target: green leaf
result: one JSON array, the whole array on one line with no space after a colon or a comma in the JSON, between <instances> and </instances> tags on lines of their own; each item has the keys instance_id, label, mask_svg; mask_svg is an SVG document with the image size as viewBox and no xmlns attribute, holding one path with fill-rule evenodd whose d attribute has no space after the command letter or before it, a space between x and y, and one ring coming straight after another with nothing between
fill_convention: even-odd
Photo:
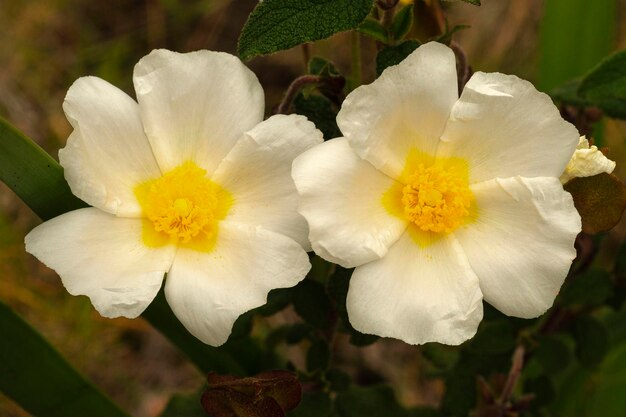
<instances>
[{"instance_id":1,"label":"green leaf","mask_svg":"<svg viewBox=\"0 0 626 417\"><path fill-rule=\"evenodd\" d=\"M609 334L607 328L603 323L591 316L583 316L576 321L574 330L574 334L576 341L576 354L581 364L587 367L595 367L601 363L609 348Z\"/></svg>"},{"instance_id":2,"label":"green leaf","mask_svg":"<svg viewBox=\"0 0 626 417\"><path fill-rule=\"evenodd\" d=\"M524 392L533 394L534 398L532 399L531 406L535 407L547 404L552 401L555 395L555 388L550 378L544 374L535 378L531 379L524 382Z\"/></svg>"},{"instance_id":3,"label":"green leaf","mask_svg":"<svg viewBox=\"0 0 626 417\"><path fill-rule=\"evenodd\" d=\"M626 417L626 397L623 393L626 379L626 344L621 344L610 351L597 369L593 371L579 366L573 367L565 374L558 378L557 390L557 397L550 407L550 415L562 417L596 417L601 416Z\"/></svg>"},{"instance_id":4,"label":"green leaf","mask_svg":"<svg viewBox=\"0 0 626 417\"><path fill-rule=\"evenodd\" d=\"M594 234L609 230L615 226L619 221L626 206L626 188L620 179L612 174L602 173L596 176L575 178L569 181L564 185L564 189L572 195L575 206L581 217L582 221L582 229L584 233Z\"/></svg>"},{"instance_id":5,"label":"green leaf","mask_svg":"<svg viewBox=\"0 0 626 417\"><path fill-rule=\"evenodd\" d=\"M323 134L325 140L341 137L341 133L337 125L336 120L337 111L334 107L332 102L323 96L315 95L310 95L306 97L302 94L298 94L294 101L294 109L296 113L306 116Z\"/></svg>"},{"instance_id":6,"label":"green leaf","mask_svg":"<svg viewBox=\"0 0 626 417\"><path fill-rule=\"evenodd\" d=\"M510 352L514 349L516 341L514 331L509 320L499 320L492 322L482 322L475 337L469 343L467 347L468 351L479 354L501 354Z\"/></svg>"},{"instance_id":7,"label":"green leaf","mask_svg":"<svg viewBox=\"0 0 626 417\"><path fill-rule=\"evenodd\" d=\"M44 220L50 219L66 212L87 206L84 202L73 195L63 176L63 170L55 160L35 143L25 136L5 120L0 117L0 179L4 182L40 217Z\"/></svg>"},{"instance_id":8,"label":"green leaf","mask_svg":"<svg viewBox=\"0 0 626 417\"><path fill-rule=\"evenodd\" d=\"M0 118L0 179L9 185L40 218L46 220L66 212L86 206L84 202L74 197L64 179L62 167L37 145L6 122ZM203 371L214 370L239 374L248 373L257 369L257 365L250 362L260 355L254 345L246 340L235 343L230 342L219 348L213 348L205 345L189 333L176 318L169 307L161 290L142 316L146 319L184 353ZM249 364L243 367L239 362L246 358Z\"/></svg>"},{"instance_id":9,"label":"green leaf","mask_svg":"<svg viewBox=\"0 0 626 417\"><path fill-rule=\"evenodd\" d=\"M331 355L330 348L326 341L318 338L314 338L307 352L306 361L306 365L307 371L312 372L318 370L323 370L327 369L330 363L330 359Z\"/></svg>"},{"instance_id":10,"label":"green leaf","mask_svg":"<svg viewBox=\"0 0 626 417\"><path fill-rule=\"evenodd\" d=\"M296 409L286 414L290 417L329 417L331 416L333 404L328 394L324 392L313 392L311 393L303 393L302 400Z\"/></svg>"},{"instance_id":11,"label":"green leaf","mask_svg":"<svg viewBox=\"0 0 626 417\"><path fill-rule=\"evenodd\" d=\"M3 340L0 344L0 390L12 399L32 415L46 417L129 417L72 368L48 342L5 304L0 301L0 334Z\"/></svg>"},{"instance_id":12,"label":"green leaf","mask_svg":"<svg viewBox=\"0 0 626 417\"><path fill-rule=\"evenodd\" d=\"M586 0L546 0L544 3L543 18L540 25L539 60L539 83L538 88L543 91L549 91L571 79L582 76L592 68L603 58L608 54L613 46L616 33L617 0L590 1Z\"/></svg>"},{"instance_id":13,"label":"green leaf","mask_svg":"<svg viewBox=\"0 0 626 417\"><path fill-rule=\"evenodd\" d=\"M293 304L296 311L308 324L319 329L326 329L331 323L331 305L323 286L319 283L306 278L298 284L294 289L293 298Z\"/></svg>"},{"instance_id":14,"label":"green leaf","mask_svg":"<svg viewBox=\"0 0 626 417\"><path fill-rule=\"evenodd\" d=\"M376 66L377 76L380 76L385 69L390 66L399 64L403 60L420 46L419 42L415 40L407 40L398 45L385 47L378 54L376 58Z\"/></svg>"},{"instance_id":15,"label":"green leaf","mask_svg":"<svg viewBox=\"0 0 626 417\"><path fill-rule=\"evenodd\" d=\"M348 390L350 386L352 381L350 375L343 371L339 369L329 369L325 374L325 379L329 382L331 391L339 392Z\"/></svg>"},{"instance_id":16,"label":"green leaf","mask_svg":"<svg viewBox=\"0 0 626 417\"><path fill-rule=\"evenodd\" d=\"M581 107L591 106L593 104L588 100L584 99L583 97L579 96L578 91L581 81L581 80L577 78L568 81L556 87L550 92L550 96L555 100L562 103L569 104L574 106Z\"/></svg>"},{"instance_id":17,"label":"green leaf","mask_svg":"<svg viewBox=\"0 0 626 417\"><path fill-rule=\"evenodd\" d=\"M455 25L453 28L449 29L446 23L446 28L444 32L434 40L449 46L452 41L452 38L454 34L460 31L466 29L468 29L472 26L463 24L459 25Z\"/></svg>"},{"instance_id":18,"label":"green leaf","mask_svg":"<svg viewBox=\"0 0 626 417\"><path fill-rule=\"evenodd\" d=\"M364 21L358 28L359 32L376 40L385 44L389 43L389 37L386 28L377 20L369 18Z\"/></svg>"},{"instance_id":19,"label":"green leaf","mask_svg":"<svg viewBox=\"0 0 626 417\"><path fill-rule=\"evenodd\" d=\"M588 74L583 79L578 89L578 94L583 98L593 103L611 117L626 119L626 49L605 59Z\"/></svg>"},{"instance_id":20,"label":"green leaf","mask_svg":"<svg viewBox=\"0 0 626 417\"><path fill-rule=\"evenodd\" d=\"M338 394L335 404L336 410L339 417L378 417L382 416L389 417L410 417L409 411L401 406L397 401L393 390L390 386L382 385L377 386L363 387L353 387L348 391Z\"/></svg>"},{"instance_id":21,"label":"green leaf","mask_svg":"<svg viewBox=\"0 0 626 417\"><path fill-rule=\"evenodd\" d=\"M535 357L547 374L552 374L566 368L570 362L570 351L565 343L558 338L553 336L544 336L540 338L538 347L534 353Z\"/></svg>"},{"instance_id":22,"label":"green leaf","mask_svg":"<svg viewBox=\"0 0 626 417\"><path fill-rule=\"evenodd\" d=\"M201 406L200 399L201 394L184 395L178 394L174 394L170 399L164 411L158 417L206 417L207 415Z\"/></svg>"},{"instance_id":23,"label":"green leaf","mask_svg":"<svg viewBox=\"0 0 626 417\"><path fill-rule=\"evenodd\" d=\"M411 28L413 24L414 14L413 15L414 5L410 4L403 7L396 13L394 17L390 28L390 32L392 36L394 41L398 41L403 39L407 35Z\"/></svg>"},{"instance_id":24,"label":"green leaf","mask_svg":"<svg viewBox=\"0 0 626 417\"><path fill-rule=\"evenodd\" d=\"M267 54L290 48L302 43L325 39L336 33L358 28L371 11L373 4L373 0L264 0L258 4L249 17L243 29L239 39L238 52L242 59L247 60L255 56Z\"/></svg>"},{"instance_id":25,"label":"green leaf","mask_svg":"<svg viewBox=\"0 0 626 417\"><path fill-rule=\"evenodd\" d=\"M343 325L345 331L350 332L350 343L356 346L367 346L377 341L380 337L373 335L363 334L354 329L350 323L346 307L346 302L347 294L353 269L347 269L337 266L334 273L329 279L327 289L336 311Z\"/></svg>"},{"instance_id":26,"label":"green leaf","mask_svg":"<svg viewBox=\"0 0 626 417\"><path fill-rule=\"evenodd\" d=\"M599 269L591 269L582 274L573 276L564 287L559 295L559 300L564 306L583 305L595 306L601 304L611 296L613 287L609 273Z\"/></svg>"}]
</instances>

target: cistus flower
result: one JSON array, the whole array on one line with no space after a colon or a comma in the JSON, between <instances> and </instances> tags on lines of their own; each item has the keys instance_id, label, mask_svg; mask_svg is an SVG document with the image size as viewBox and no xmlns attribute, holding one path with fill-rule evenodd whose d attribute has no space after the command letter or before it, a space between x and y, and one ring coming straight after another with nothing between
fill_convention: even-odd
<instances>
[{"instance_id":1,"label":"cistus flower","mask_svg":"<svg viewBox=\"0 0 626 417\"><path fill-rule=\"evenodd\" d=\"M297 194L290 173L293 157L322 140L322 135L304 116L273 116L263 122L264 93L255 75L235 57L225 53L202 51L183 54L157 49L140 60L134 70L133 80L138 102L104 80L94 77L79 78L69 89L63 107L74 130L58 156L73 193L93 207L70 212L37 226L26 238L26 250L57 272L71 295L87 295L96 309L105 317L137 317L158 293L166 272L165 295L175 315L192 334L210 346L225 343L239 314L264 304L271 289L296 285L309 270L306 221L296 212Z\"/></svg>"},{"instance_id":2,"label":"cistus flower","mask_svg":"<svg viewBox=\"0 0 626 417\"><path fill-rule=\"evenodd\" d=\"M580 139L575 151L560 178L560 182L564 184L570 180L577 177L587 177L597 175L601 173L611 174L615 168L616 163L605 156L595 145L591 145L584 135Z\"/></svg>"},{"instance_id":3,"label":"cistus flower","mask_svg":"<svg viewBox=\"0 0 626 417\"><path fill-rule=\"evenodd\" d=\"M295 159L292 172L300 197L299 210L308 221L313 250L321 257L347 267L354 267L346 302L350 323L361 332L401 339L414 345L433 341L456 345L473 336L483 315L482 299L508 315L529 318L538 316L551 306L575 256L574 241L582 225L570 195L564 191L558 178L573 154L579 136L575 128L563 120L548 96L539 92L529 83L511 75L475 73L458 98L455 57L451 49L435 42L420 47L400 64L389 68L372 84L357 88L347 97L336 119L344 137L330 140L307 151Z\"/></svg>"}]
</instances>

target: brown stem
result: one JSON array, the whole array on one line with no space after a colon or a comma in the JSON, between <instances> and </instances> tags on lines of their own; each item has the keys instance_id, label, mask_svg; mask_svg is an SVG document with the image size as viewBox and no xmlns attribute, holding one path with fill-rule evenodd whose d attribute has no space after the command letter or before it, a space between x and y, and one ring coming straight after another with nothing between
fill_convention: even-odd
<instances>
[{"instance_id":1,"label":"brown stem","mask_svg":"<svg viewBox=\"0 0 626 417\"><path fill-rule=\"evenodd\" d=\"M304 87L308 85L321 83L321 76L311 75L304 75L297 78L291 83L286 92L281 102L276 109L275 114L288 114L290 110L294 100L298 92Z\"/></svg>"},{"instance_id":2,"label":"brown stem","mask_svg":"<svg viewBox=\"0 0 626 417\"><path fill-rule=\"evenodd\" d=\"M499 402L502 406L509 402L514 389L517 382L521 374L524 362L525 349L523 345L518 345L514 352L512 359L512 365L510 370L505 384L500 397Z\"/></svg>"},{"instance_id":3,"label":"brown stem","mask_svg":"<svg viewBox=\"0 0 626 417\"><path fill-rule=\"evenodd\" d=\"M456 58L457 67L458 89L459 95L460 95L465 85L469 79L469 68L465 52L461 46L456 41L451 41L450 48L454 51Z\"/></svg>"}]
</instances>

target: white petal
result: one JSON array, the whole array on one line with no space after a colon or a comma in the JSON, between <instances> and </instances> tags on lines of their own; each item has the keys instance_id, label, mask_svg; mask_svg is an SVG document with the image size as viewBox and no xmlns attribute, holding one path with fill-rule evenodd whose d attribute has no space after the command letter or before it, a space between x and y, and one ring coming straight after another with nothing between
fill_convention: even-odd
<instances>
[{"instance_id":1,"label":"white petal","mask_svg":"<svg viewBox=\"0 0 626 417\"><path fill-rule=\"evenodd\" d=\"M384 256L389 248L400 236L406 227L406 222L390 214L382 204L382 196L395 182L355 154L343 137L328 141L305 152L294 161L292 175L300 196L299 211L306 219L309 225L309 238L315 252L325 259L346 267L357 266Z\"/></svg>"},{"instance_id":2,"label":"white petal","mask_svg":"<svg viewBox=\"0 0 626 417\"><path fill-rule=\"evenodd\" d=\"M581 228L581 221L570 194L565 192L557 178L515 178L492 180L472 186L478 209L478 218L455 232L472 266L478 276L485 300L507 315L527 318L538 317L552 305L575 256L574 241Z\"/></svg>"},{"instance_id":3,"label":"white petal","mask_svg":"<svg viewBox=\"0 0 626 417\"><path fill-rule=\"evenodd\" d=\"M468 161L470 169L470 182L474 183L500 177L512 177L518 175L526 177L558 177L562 173L578 142L579 136L574 126L562 119L558 110L547 95L537 91L532 84L515 76L496 73L488 74L477 72L470 79L457 102L454 106L437 152L438 156L446 157L451 156L464 158Z\"/></svg>"},{"instance_id":4,"label":"white petal","mask_svg":"<svg viewBox=\"0 0 626 417\"><path fill-rule=\"evenodd\" d=\"M94 208L86 208L67 213L41 224L30 232L25 238L26 250L59 274L64 285L71 295L87 295L96 309L102 316L111 318L120 316L134 318L140 315L157 294L164 276L171 266L176 247L170 246L157 249L146 247L142 242L142 220L119 218Z\"/></svg>"},{"instance_id":5,"label":"white petal","mask_svg":"<svg viewBox=\"0 0 626 417\"><path fill-rule=\"evenodd\" d=\"M155 50L139 61L134 70L134 84L145 128L158 162L163 171L168 171L189 160L212 173L243 133L262 121L264 106L264 93L256 77L237 57L226 53L203 50L184 54L163 50Z\"/></svg>"},{"instance_id":6,"label":"white petal","mask_svg":"<svg viewBox=\"0 0 626 417\"><path fill-rule=\"evenodd\" d=\"M589 146L589 141L583 136L579 139L579 143L565 170L559 178L561 183L564 184L570 180L577 177L587 177L597 175L601 173L612 173L617 163L607 158L596 146Z\"/></svg>"},{"instance_id":7,"label":"white petal","mask_svg":"<svg viewBox=\"0 0 626 417\"><path fill-rule=\"evenodd\" d=\"M351 279L347 300L347 307L350 323L361 332L400 339L411 344L421 344L429 342L436 342L453 345L459 344L473 336L482 317L482 296L477 279L453 234L444 237L420 248L407 231L398 241L384 258L356 268Z\"/></svg>"},{"instance_id":8,"label":"white petal","mask_svg":"<svg viewBox=\"0 0 626 417\"><path fill-rule=\"evenodd\" d=\"M347 96L337 117L337 122L343 134L358 154L391 177L397 178L402 170L409 150L415 148L422 152L433 155L453 105L458 97L455 57L451 49L439 43L432 42L421 46L398 65L387 68L379 78L371 84L357 88Z\"/></svg>"},{"instance_id":9,"label":"white petal","mask_svg":"<svg viewBox=\"0 0 626 417\"><path fill-rule=\"evenodd\" d=\"M275 115L261 123L244 135L222 162L213 177L214 181L226 189L233 195L235 202L229 212L227 219L239 223L262 226L266 229L283 234L297 241L306 250L310 250L310 244L308 240L308 227L306 221L297 211L298 195L291 176L291 166L294 158L304 151L323 141L322 133L303 116L293 115Z\"/></svg>"},{"instance_id":10,"label":"white petal","mask_svg":"<svg viewBox=\"0 0 626 417\"><path fill-rule=\"evenodd\" d=\"M159 177L161 173L154 157L141 123L138 104L122 91L98 77L84 77L79 79L70 87L63 104L64 111L74 130L68 140L65 148L59 151L59 158L69 185L75 195L91 205L120 216L136 217L140 215L141 209L135 197L133 190L136 185L149 179Z\"/></svg>"},{"instance_id":11,"label":"white petal","mask_svg":"<svg viewBox=\"0 0 626 417\"><path fill-rule=\"evenodd\" d=\"M179 249L165 284L165 295L173 311L188 331L205 343L215 346L221 345L227 340L236 319L246 311L265 304L268 292L275 288L291 287L303 279L311 267L306 253L299 244L287 237L258 227L249 226L223 221L220 225L218 240L216 246L210 253L206 253L185 249Z\"/></svg>"}]
</instances>

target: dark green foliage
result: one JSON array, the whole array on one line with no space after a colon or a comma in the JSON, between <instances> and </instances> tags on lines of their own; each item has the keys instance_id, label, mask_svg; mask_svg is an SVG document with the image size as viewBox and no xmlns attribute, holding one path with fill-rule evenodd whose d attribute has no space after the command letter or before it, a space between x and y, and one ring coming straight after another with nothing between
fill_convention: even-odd
<instances>
[{"instance_id":1,"label":"dark green foliage","mask_svg":"<svg viewBox=\"0 0 626 417\"><path fill-rule=\"evenodd\" d=\"M44 338L11 310L8 306L0 301L0 334L3 340L0 344L0 391L7 395L34 416L49 417L127 417L127 415L76 372Z\"/></svg>"},{"instance_id":2,"label":"dark green foliage","mask_svg":"<svg viewBox=\"0 0 626 417\"><path fill-rule=\"evenodd\" d=\"M569 365L571 358L570 351L565 343L557 337L551 336L545 336L539 339L539 345L534 352L535 357L542 367L546 374L553 374L564 369Z\"/></svg>"},{"instance_id":3,"label":"dark green foliage","mask_svg":"<svg viewBox=\"0 0 626 417\"><path fill-rule=\"evenodd\" d=\"M359 32L372 38L377 41L385 43L385 44L389 42L389 37L388 33L386 29L379 21L374 19L369 18L364 21L358 28Z\"/></svg>"},{"instance_id":4,"label":"dark green foliage","mask_svg":"<svg viewBox=\"0 0 626 417\"><path fill-rule=\"evenodd\" d=\"M330 417L333 410L333 404L328 394L324 392L317 392L307 393L303 393L301 402L296 409L288 413L288 417Z\"/></svg>"},{"instance_id":5,"label":"dark green foliage","mask_svg":"<svg viewBox=\"0 0 626 417\"><path fill-rule=\"evenodd\" d=\"M559 297L560 302L565 306L580 305L584 305L595 306L601 304L607 300L612 293L613 286L609 274L605 271L597 269L592 269L582 274L572 277L563 288Z\"/></svg>"},{"instance_id":6,"label":"dark green foliage","mask_svg":"<svg viewBox=\"0 0 626 417\"><path fill-rule=\"evenodd\" d=\"M390 34L393 40L396 41L402 40L409 32L413 24L414 15L413 13L414 5L410 3L409 5L402 7L395 15L390 28Z\"/></svg>"},{"instance_id":7,"label":"dark green foliage","mask_svg":"<svg viewBox=\"0 0 626 417\"><path fill-rule=\"evenodd\" d=\"M331 354L330 349L328 343L324 340L318 338L314 338L307 352L306 361L306 365L307 371L312 372L318 370L324 370L328 368L330 362Z\"/></svg>"},{"instance_id":8,"label":"dark green foliage","mask_svg":"<svg viewBox=\"0 0 626 417\"><path fill-rule=\"evenodd\" d=\"M484 321L480 326L476 335L467 345L467 350L473 353L487 355L509 353L513 351L516 342L513 328L508 320L497 320L499 321L488 322Z\"/></svg>"},{"instance_id":9,"label":"dark green foliage","mask_svg":"<svg viewBox=\"0 0 626 417\"><path fill-rule=\"evenodd\" d=\"M293 304L296 311L308 324L319 329L326 329L331 324L332 314L332 310L330 302L323 286L319 283L309 279L305 279L298 284L294 289L293 296Z\"/></svg>"},{"instance_id":10,"label":"dark green foliage","mask_svg":"<svg viewBox=\"0 0 626 417\"><path fill-rule=\"evenodd\" d=\"M384 385L379 386L363 387L354 387L345 392L338 394L335 405L337 417L410 417L409 411L402 407L397 401L391 387Z\"/></svg>"},{"instance_id":11,"label":"dark green foliage","mask_svg":"<svg viewBox=\"0 0 626 417\"><path fill-rule=\"evenodd\" d=\"M589 73L583 79L578 89L578 95L584 99L592 103L603 110L608 116L617 118L626 119L626 49L609 57L604 60Z\"/></svg>"},{"instance_id":12,"label":"dark green foliage","mask_svg":"<svg viewBox=\"0 0 626 417\"><path fill-rule=\"evenodd\" d=\"M6 184L41 218L47 220L69 211L88 206L84 202L73 195L63 176L63 169L56 161L35 143L25 136L6 121L0 118L0 179Z\"/></svg>"},{"instance_id":13,"label":"dark green foliage","mask_svg":"<svg viewBox=\"0 0 626 417\"><path fill-rule=\"evenodd\" d=\"M310 94L307 98L303 94L299 94L294 101L294 109L296 113L306 116L323 134L325 140L340 137L341 133L336 122L336 111L332 102L324 96Z\"/></svg>"},{"instance_id":14,"label":"dark green foliage","mask_svg":"<svg viewBox=\"0 0 626 417\"><path fill-rule=\"evenodd\" d=\"M603 323L591 316L582 316L575 322L574 333L576 341L576 356L582 365L588 367L594 367L600 364L607 353L609 349L609 334L607 328Z\"/></svg>"},{"instance_id":15,"label":"dark green foliage","mask_svg":"<svg viewBox=\"0 0 626 417\"><path fill-rule=\"evenodd\" d=\"M200 402L200 394L185 395L175 394L170 399L165 409L159 417L206 417L207 415L203 409Z\"/></svg>"},{"instance_id":16,"label":"dark green foliage","mask_svg":"<svg viewBox=\"0 0 626 417\"><path fill-rule=\"evenodd\" d=\"M239 39L238 52L243 59L247 60L255 56L267 54L290 48L303 43L327 38L336 33L357 28L370 12L374 0L265 0L258 4L249 17L243 29Z\"/></svg>"},{"instance_id":17,"label":"dark green foliage","mask_svg":"<svg viewBox=\"0 0 626 417\"><path fill-rule=\"evenodd\" d=\"M376 58L376 72L379 77L387 67L398 64L420 46L420 43L416 40L407 40L398 45L385 47L378 54Z\"/></svg>"},{"instance_id":18,"label":"dark green foliage","mask_svg":"<svg viewBox=\"0 0 626 417\"><path fill-rule=\"evenodd\" d=\"M356 346L367 346L377 341L380 337L373 335L369 335L361 333L354 329L350 323L346 307L346 301L350 280L353 269L347 269L337 266L334 274L329 278L328 287L328 292L345 331L350 332L350 342Z\"/></svg>"}]
</instances>

